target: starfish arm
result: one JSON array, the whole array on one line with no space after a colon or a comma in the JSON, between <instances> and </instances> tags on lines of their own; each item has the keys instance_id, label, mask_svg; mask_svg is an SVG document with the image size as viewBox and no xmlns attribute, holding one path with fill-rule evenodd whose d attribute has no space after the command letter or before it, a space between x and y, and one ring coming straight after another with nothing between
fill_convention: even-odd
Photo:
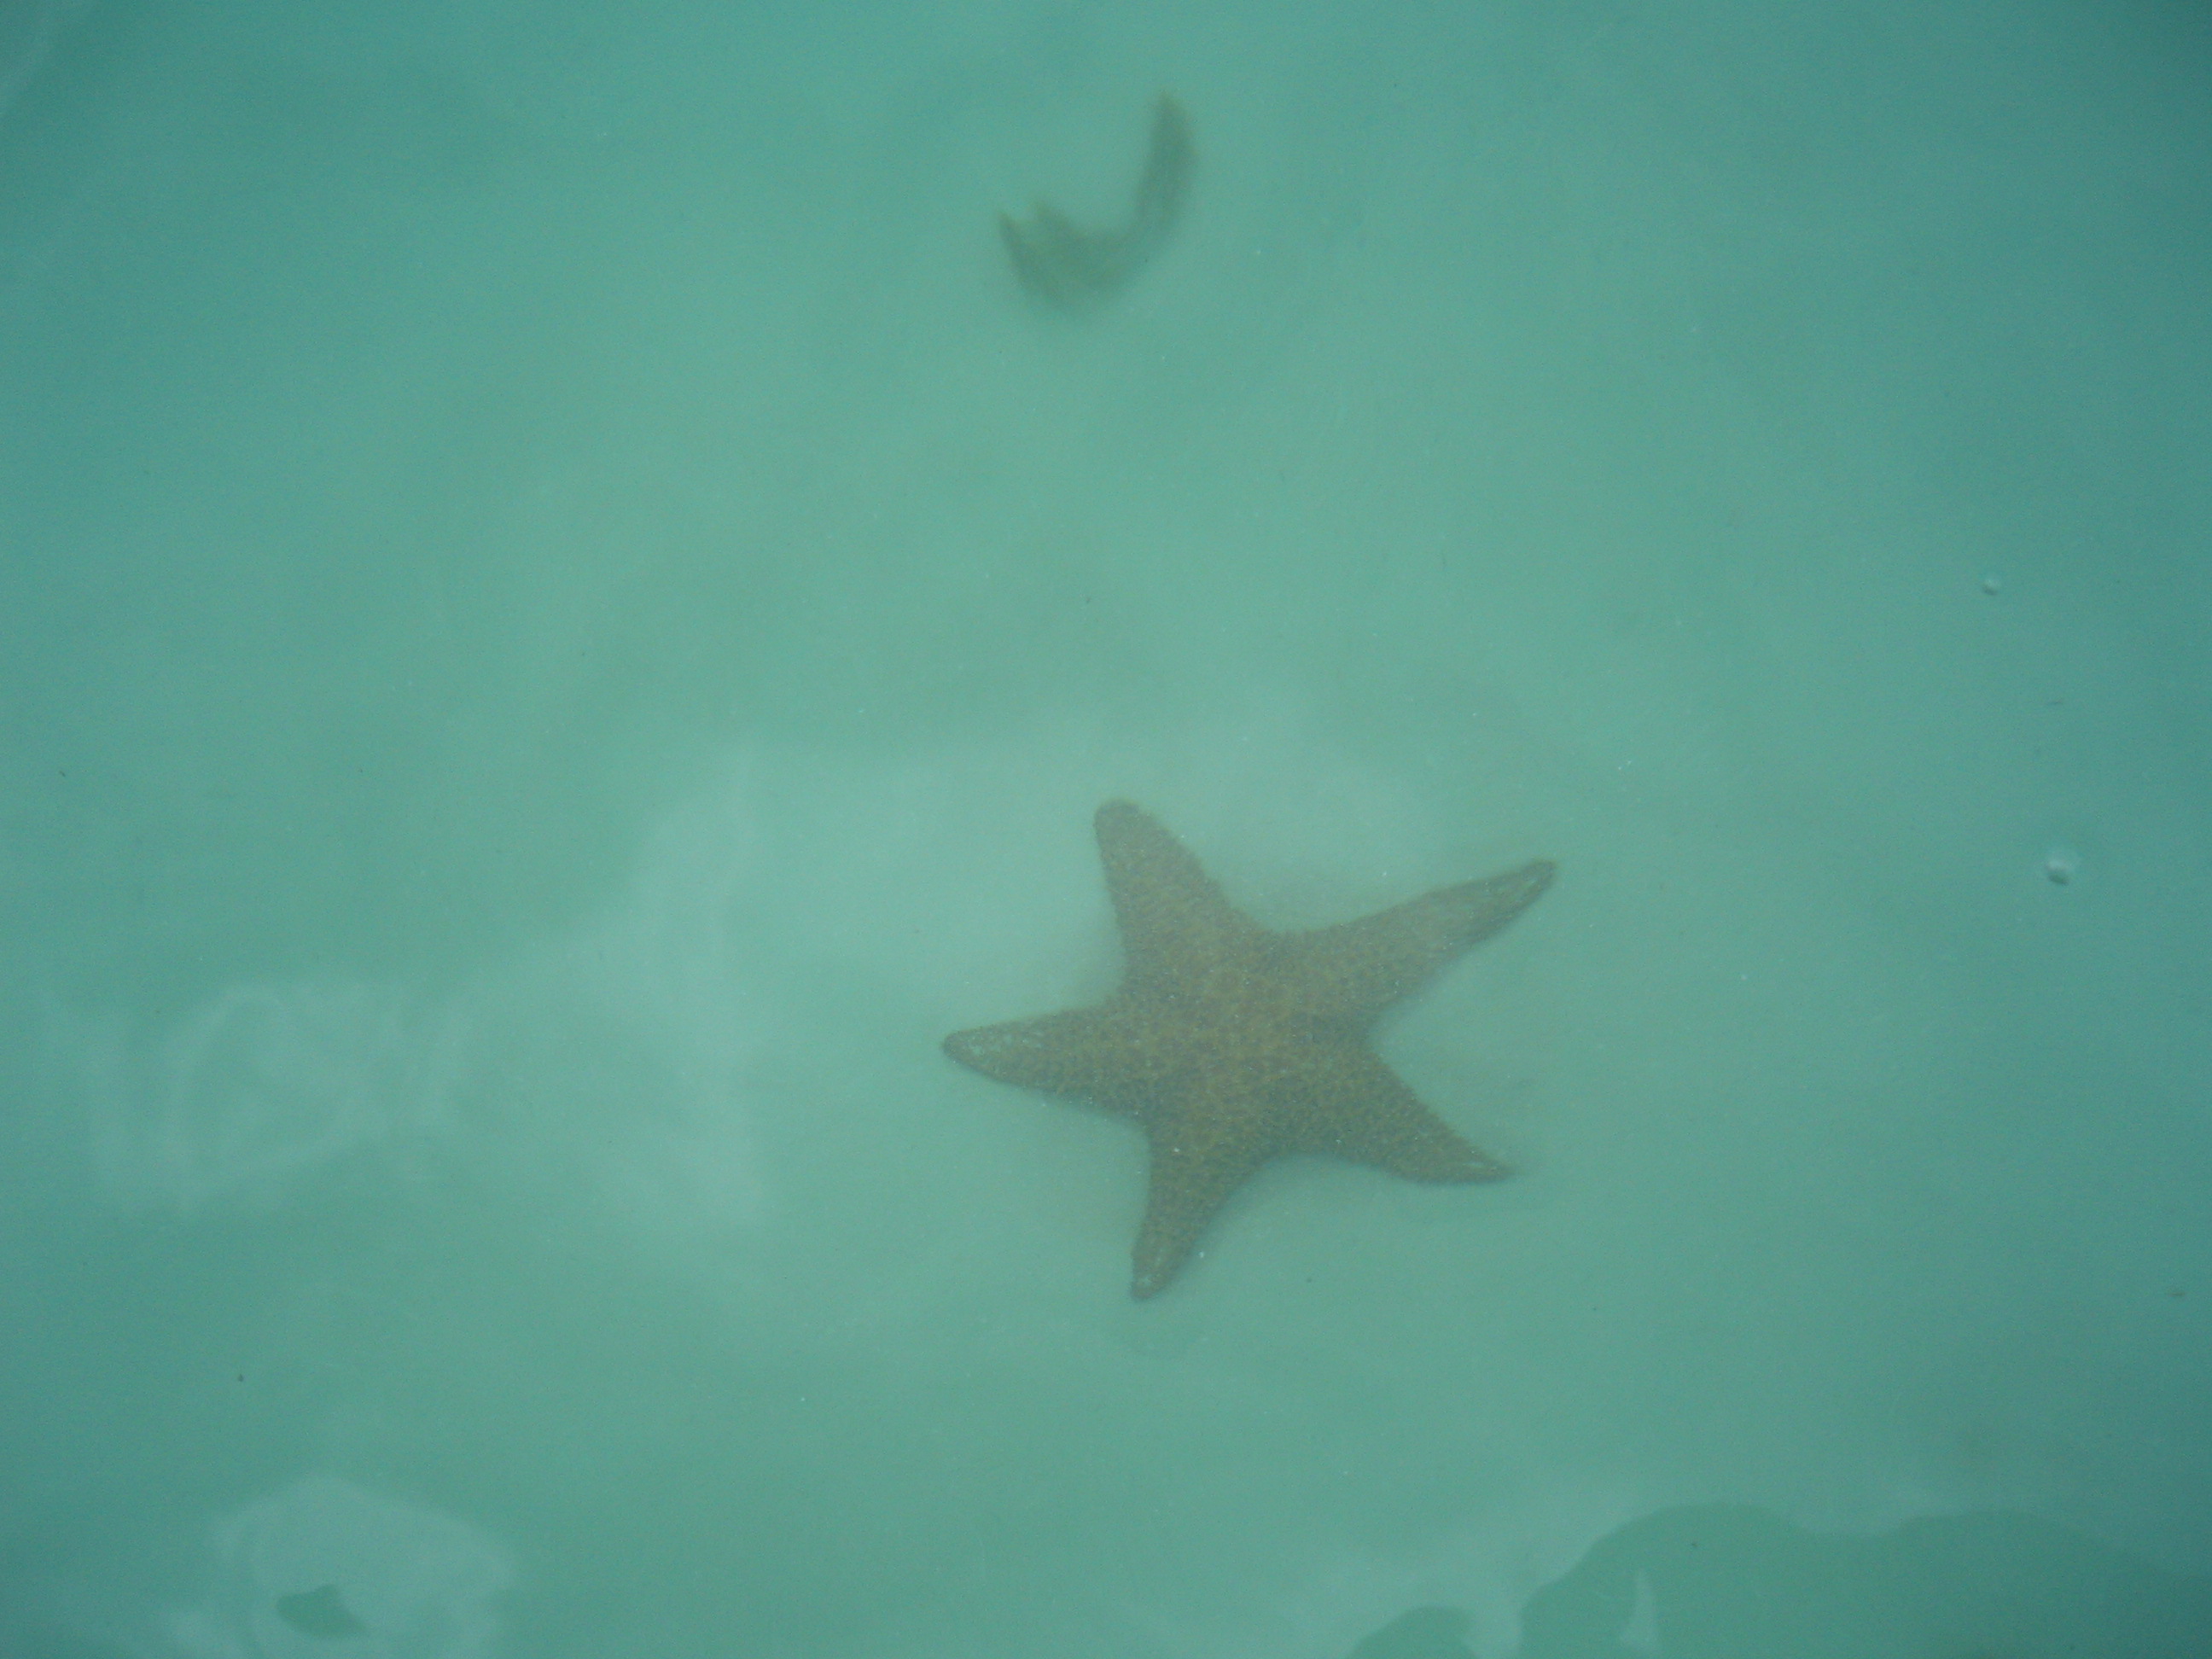
<instances>
[{"instance_id":1,"label":"starfish arm","mask_svg":"<svg viewBox=\"0 0 2212 1659\"><path fill-rule=\"evenodd\" d=\"M1116 1109L1134 1110L1137 1098L1156 1090L1172 1068L1172 1060L1157 1042L1152 1042L1118 1000L1096 1006L956 1032L944 1039L945 1051L955 1060L998 1081L1045 1091L1085 1097Z\"/></svg>"},{"instance_id":2,"label":"starfish arm","mask_svg":"<svg viewBox=\"0 0 2212 1659\"><path fill-rule=\"evenodd\" d=\"M1179 100L1171 94L1163 93L1156 101L1147 158L1135 194L1128 234L1133 247L1142 257L1151 255L1171 231L1186 198L1195 156L1188 118Z\"/></svg>"},{"instance_id":3,"label":"starfish arm","mask_svg":"<svg viewBox=\"0 0 2212 1659\"><path fill-rule=\"evenodd\" d=\"M1232 1193L1267 1160L1273 1150L1257 1138L1194 1115L1152 1130L1147 1209L1133 1251L1132 1296L1142 1300L1157 1294L1176 1276L1208 1224Z\"/></svg>"},{"instance_id":4,"label":"starfish arm","mask_svg":"<svg viewBox=\"0 0 2212 1659\"><path fill-rule=\"evenodd\" d=\"M1232 908L1195 859L1164 826L1140 808L1127 801L1109 801L1097 810L1096 827L1105 876L1126 951L1129 990L1176 996L1192 988L1209 968L1233 953L1251 949L1264 937L1260 929Z\"/></svg>"},{"instance_id":5,"label":"starfish arm","mask_svg":"<svg viewBox=\"0 0 2212 1659\"><path fill-rule=\"evenodd\" d=\"M1503 875L1442 888L1373 915L1333 927L1283 937L1275 945L1281 970L1303 1010L1316 1018L1362 1026L1473 946L1502 929L1543 894L1554 877L1555 866L1547 860L1536 860Z\"/></svg>"},{"instance_id":6,"label":"starfish arm","mask_svg":"<svg viewBox=\"0 0 2212 1659\"><path fill-rule=\"evenodd\" d=\"M1402 1178L1424 1182L1470 1182L1505 1178L1511 1172L1506 1165L1474 1147L1425 1106L1382 1060L1358 1043L1334 1044L1312 1063L1299 1088L1311 1103L1297 1112L1296 1150L1367 1164Z\"/></svg>"}]
</instances>

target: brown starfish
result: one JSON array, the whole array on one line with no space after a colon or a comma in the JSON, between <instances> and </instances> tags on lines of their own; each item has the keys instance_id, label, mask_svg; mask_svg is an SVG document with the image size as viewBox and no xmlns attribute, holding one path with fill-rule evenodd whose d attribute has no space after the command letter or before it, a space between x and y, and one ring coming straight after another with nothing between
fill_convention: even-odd
<instances>
[{"instance_id":1,"label":"brown starfish","mask_svg":"<svg viewBox=\"0 0 2212 1659\"><path fill-rule=\"evenodd\" d=\"M951 1057L1000 1082L1082 1097L1134 1118L1148 1134L1151 1153L1148 1207L1134 1247L1133 1295L1146 1298L1167 1285L1228 1195L1269 1160L1291 1153L1322 1153L1370 1164L1409 1180L1445 1183L1499 1179L1510 1172L1437 1119L1369 1048L1365 1035L1376 1017L1536 901L1553 878L1554 866L1540 860L1500 876L1445 887L1356 921L1308 933L1272 933L1235 910L1192 855L1162 824L1133 804L1112 800L1097 810L1096 831L1127 960L1121 988L1100 1006L955 1033L944 1041Z\"/></svg>"}]
</instances>

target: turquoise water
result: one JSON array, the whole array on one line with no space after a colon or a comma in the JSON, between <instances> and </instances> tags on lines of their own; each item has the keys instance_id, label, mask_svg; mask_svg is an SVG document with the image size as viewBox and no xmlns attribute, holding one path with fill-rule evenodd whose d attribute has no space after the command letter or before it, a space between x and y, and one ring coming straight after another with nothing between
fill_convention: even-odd
<instances>
[{"instance_id":1,"label":"turquoise water","mask_svg":"<svg viewBox=\"0 0 2212 1659\"><path fill-rule=\"evenodd\" d=\"M845 1659L2028 1658L2212 1652L2212 31L2188 6L853 6L9 3L0 24L0 1659ZM1110 797L1152 809L1259 921L1311 927L1545 856L1555 888L1380 1028L1379 1051L1439 1114L1517 1171L1496 1186L1426 1188L1323 1160L1278 1163L1243 1190L1165 1294L1129 1297L1144 1144L1127 1124L961 1070L942 1036L1105 995L1121 961L1089 825ZM1197 166L1173 232L1127 283L1079 315L1024 292L994 221L1043 198L1085 227L1125 213L1158 92L1187 107Z\"/></svg>"}]
</instances>

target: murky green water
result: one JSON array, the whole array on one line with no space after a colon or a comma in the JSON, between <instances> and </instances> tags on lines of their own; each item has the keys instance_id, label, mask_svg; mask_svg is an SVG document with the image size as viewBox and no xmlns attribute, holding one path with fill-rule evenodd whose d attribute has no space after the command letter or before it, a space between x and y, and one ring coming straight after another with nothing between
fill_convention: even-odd
<instances>
[{"instance_id":1,"label":"murky green water","mask_svg":"<svg viewBox=\"0 0 2212 1659\"><path fill-rule=\"evenodd\" d=\"M0 1654L9 1659L2038 1659L2212 1649L2212 1142L2205 1016L2212 997L2212 33L2191 8L1051 7L195 6L15 0L0 15ZM1244 1188L1166 1294L1129 1297L1144 1145L1127 1125L956 1067L942 1035L1104 995L1121 962L1088 825L1109 797L1150 806L1261 922L1311 927L1544 856L1557 887L1380 1030L1389 1064L1514 1179L1430 1188L1331 1162L1281 1162ZM1132 204L1155 95L1189 111L1188 194ZM1047 203L1025 246L1084 301L1024 290L995 219Z\"/></svg>"}]
</instances>

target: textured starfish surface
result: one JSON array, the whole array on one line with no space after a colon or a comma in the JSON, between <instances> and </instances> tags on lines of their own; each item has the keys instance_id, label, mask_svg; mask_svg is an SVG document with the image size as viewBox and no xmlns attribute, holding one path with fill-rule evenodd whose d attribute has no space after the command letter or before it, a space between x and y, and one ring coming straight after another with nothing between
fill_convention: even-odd
<instances>
[{"instance_id":1,"label":"textured starfish surface","mask_svg":"<svg viewBox=\"0 0 2212 1659\"><path fill-rule=\"evenodd\" d=\"M1261 928L1232 907L1189 852L1158 821L1130 802L1109 801L1097 812L1097 840L1127 962L1119 991L1099 1006L954 1033L944 1043L951 1058L1000 1082L1084 1098L1136 1121L1150 1140L1149 1199L1134 1249L1133 1295L1147 1298L1168 1285L1227 1197L1268 1161L1291 1153L1330 1154L1423 1182L1498 1180L1510 1172L1435 1116L1370 1048L1366 1034L1377 1016L1535 902L1553 878L1554 866L1539 860L1498 876L1442 888L1356 921L1311 932L1278 933Z\"/></svg>"}]
</instances>

